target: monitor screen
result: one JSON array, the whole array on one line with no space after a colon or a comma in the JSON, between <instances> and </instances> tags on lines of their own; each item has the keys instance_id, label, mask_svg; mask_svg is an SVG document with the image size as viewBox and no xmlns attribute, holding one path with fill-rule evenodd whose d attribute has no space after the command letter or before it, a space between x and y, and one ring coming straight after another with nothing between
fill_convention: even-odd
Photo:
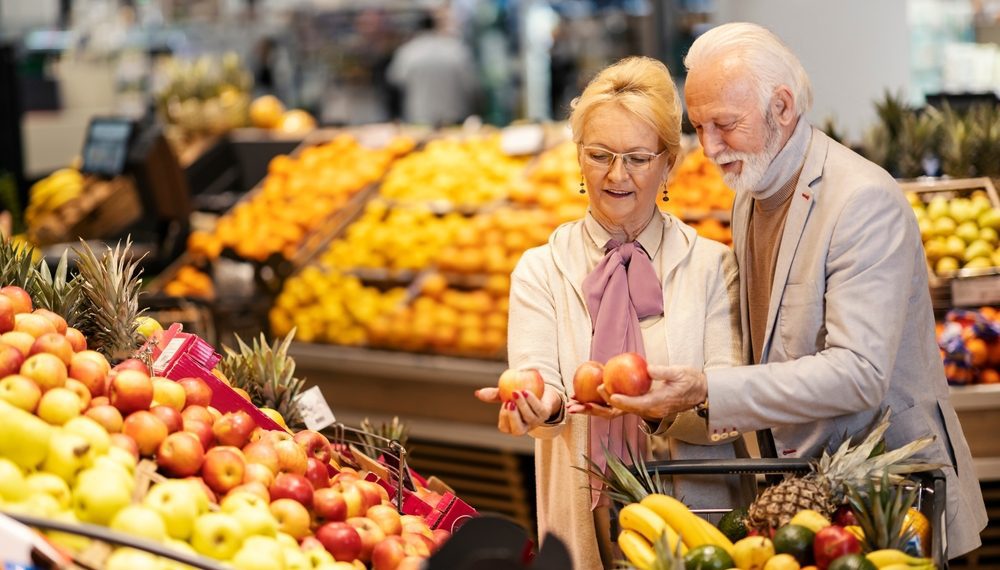
<instances>
[{"instance_id":1,"label":"monitor screen","mask_svg":"<svg viewBox=\"0 0 1000 570\"><path fill-rule=\"evenodd\" d=\"M121 174L124 168L134 124L127 118L93 118L90 123L82 155L83 161L81 170L86 173L108 176L116 176Z\"/></svg>"}]
</instances>

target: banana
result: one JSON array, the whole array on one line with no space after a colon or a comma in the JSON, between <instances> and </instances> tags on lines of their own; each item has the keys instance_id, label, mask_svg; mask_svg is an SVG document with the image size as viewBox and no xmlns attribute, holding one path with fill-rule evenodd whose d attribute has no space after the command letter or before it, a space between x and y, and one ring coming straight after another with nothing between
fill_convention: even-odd
<instances>
[{"instance_id":1,"label":"banana","mask_svg":"<svg viewBox=\"0 0 1000 570\"><path fill-rule=\"evenodd\" d=\"M911 556L897 549L881 549L866 554L865 557L880 569L895 565L904 564L908 566L924 566L931 563L931 559Z\"/></svg>"},{"instance_id":2,"label":"banana","mask_svg":"<svg viewBox=\"0 0 1000 570\"><path fill-rule=\"evenodd\" d=\"M685 545L690 548L705 544L714 544L713 540L706 533L703 526L698 521L699 517L693 513L682 503L676 499L667 495L659 494L652 494L642 499L641 504L647 507L658 515L679 534Z\"/></svg>"},{"instance_id":3,"label":"banana","mask_svg":"<svg viewBox=\"0 0 1000 570\"><path fill-rule=\"evenodd\" d=\"M888 565L879 567L879 570L931 570L935 568L935 566L932 562L928 561L928 564L912 565L905 563L890 564Z\"/></svg>"},{"instance_id":4,"label":"banana","mask_svg":"<svg viewBox=\"0 0 1000 570\"><path fill-rule=\"evenodd\" d=\"M629 529L624 529L619 535L617 543L619 548L629 561L640 570L646 570L651 568L656 558L655 552L650 542L637 532Z\"/></svg>"},{"instance_id":5,"label":"banana","mask_svg":"<svg viewBox=\"0 0 1000 570\"><path fill-rule=\"evenodd\" d=\"M697 521L698 521L707 537L711 540L711 544L722 547L724 549L732 556L734 548L734 544L715 526L705 519L696 516Z\"/></svg>"},{"instance_id":6,"label":"banana","mask_svg":"<svg viewBox=\"0 0 1000 570\"><path fill-rule=\"evenodd\" d=\"M662 534L666 533L671 552L680 540L679 535L658 515L647 507L639 503L631 503L623 508L619 514L619 524L624 529L636 531L651 543L655 543ZM686 554L687 548L681 543L681 554Z\"/></svg>"}]
</instances>

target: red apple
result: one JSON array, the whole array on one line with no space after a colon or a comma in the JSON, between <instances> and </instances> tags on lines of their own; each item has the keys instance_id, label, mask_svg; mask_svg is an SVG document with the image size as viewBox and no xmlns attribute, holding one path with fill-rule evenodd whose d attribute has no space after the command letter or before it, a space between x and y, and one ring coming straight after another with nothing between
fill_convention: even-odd
<instances>
[{"instance_id":1,"label":"red apple","mask_svg":"<svg viewBox=\"0 0 1000 570\"><path fill-rule=\"evenodd\" d=\"M278 459L278 473L288 473L300 475L304 475L308 467L307 456L305 450L291 439L276 442L273 447L277 453Z\"/></svg>"},{"instance_id":2,"label":"red apple","mask_svg":"<svg viewBox=\"0 0 1000 570\"><path fill-rule=\"evenodd\" d=\"M213 421L213 425L222 417L222 413L216 408L210 405L206 406L206 410L212 415Z\"/></svg>"},{"instance_id":3,"label":"red apple","mask_svg":"<svg viewBox=\"0 0 1000 570\"><path fill-rule=\"evenodd\" d=\"M294 434L293 439L305 450L308 457L314 457L324 464L329 463L332 456L332 450L330 442L325 436L318 432L311 430L305 429Z\"/></svg>"},{"instance_id":4,"label":"red apple","mask_svg":"<svg viewBox=\"0 0 1000 570\"><path fill-rule=\"evenodd\" d=\"M146 365L142 360L135 358L129 358L122 361L113 367L112 370L117 371L131 370L141 372L149 377L150 373Z\"/></svg>"},{"instance_id":5,"label":"red apple","mask_svg":"<svg viewBox=\"0 0 1000 570\"><path fill-rule=\"evenodd\" d=\"M275 475L268 467L262 464L250 462L248 457L243 480L244 484L252 482L257 482L262 484L265 488L269 488L274 481Z\"/></svg>"},{"instance_id":6,"label":"red apple","mask_svg":"<svg viewBox=\"0 0 1000 570\"><path fill-rule=\"evenodd\" d=\"M290 473L278 473L269 489L273 501L280 498L290 498L298 501L308 508L312 508L314 491L311 484L304 476Z\"/></svg>"},{"instance_id":7,"label":"red apple","mask_svg":"<svg viewBox=\"0 0 1000 570\"><path fill-rule=\"evenodd\" d=\"M211 490L220 495L224 495L228 491L242 483L245 472L245 460L241 452L238 448L227 446L218 446L207 450L201 472L202 478Z\"/></svg>"},{"instance_id":8,"label":"red apple","mask_svg":"<svg viewBox=\"0 0 1000 570\"><path fill-rule=\"evenodd\" d=\"M313 511L318 522L323 523L323 522L344 521L348 518L348 508L342 493L338 490L329 488L315 490L313 498Z\"/></svg>"},{"instance_id":9,"label":"red apple","mask_svg":"<svg viewBox=\"0 0 1000 570\"><path fill-rule=\"evenodd\" d=\"M401 536L411 552L415 555L424 558L428 558L435 547L432 533L428 529L427 533L408 532L404 531Z\"/></svg>"},{"instance_id":10,"label":"red apple","mask_svg":"<svg viewBox=\"0 0 1000 570\"><path fill-rule=\"evenodd\" d=\"M237 493L246 492L257 496L264 500L265 502L270 503L270 494L267 486L262 483L257 481L251 482L243 482L227 492L227 496Z\"/></svg>"},{"instance_id":11,"label":"red apple","mask_svg":"<svg viewBox=\"0 0 1000 570\"><path fill-rule=\"evenodd\" d=\"M13 285L0 287L0 294L9 299L12 304L15 313L30 313L33 307L31 297L23 288Z\"/></svg>"},{"instance_id":12,"label":"red apple","mask_svg":"<svg viewBox=\"0 0 1000 570\"><path fill-rule=\"evenodd\" d=\"M181 431L169 434L159 446L156 456L157 464L169 474L175 477L188 477L197 474L201 468L205 457L205 451L197 436L189 432Z\"/></svg>"},{"instance_id":13,"label":"red apple","mask_svg":"<svg viewBox=\"0 0 1000 570\"><path fill-rule=\"evenodd\" d=\"M385 539L386 535L378 525L373 521L365 517L352 517L344 521L355 528L361 537L362 541L362 551L358 559L364 562L369 562L371 559L372 551L375 545Z\"/></svg>"},{"instance_id":14,"label":"red apple","mask_svg":"<svg viewBox=\"0 0 1000 570\"><path fill-rule=\"evenodd\" d=\"M385 504L379 504L369 507L365 514L366 517L374 521L383 531L387 536L392 535L399 535L402 530L400 515L393 506Z\"/></svg>"},{"instance_id":15,"label":"red apple","mask_svg":"<svg viewBox=\"0 0 1000 570\"><path fill-rule=\"evenodd\" d=\"M64 386L67 376L66 366L59 357L46 353L40 353L28 357L21 366L20 374L34 381L44 392L52 388Z\"/></svg>"},{"instance_id":16,"label":"red apple","mask_svg":"<svg viewBox=\"0 0 1000 570\"><path fill-rule=\"evenodd\" d=\"M214 445L214 436L210 425L202 421L194 419L183 419L183 425L182 430L195 434L199 439L206 451Z\"/></svg>"},{"instance_id":17,"label":"red apple","mask_svg":"<svg viewBox=\"0 0 1000 570\"><path fill-rule=\"evenodd\" d=\"M862 549L859 541L853 534L842 527L832 525L819 530L815 535L813 545L814 558L817 567L821 570L825 570L834 560L843 555L860 553Z\"/></svg>"},{"instance_id":18,"label":"red apple","mask_svg":"<svg viewBox=\"0 0 1000 570\"><path fill-rule=\"evenodd\" d=\"M15 322L14 306L10 299L6 296L0 295L0 334L13 330Z\"/></svg>"},{"instance_id":19,"label":"red apple","mask_svg":"<svg viewBox=\"0 0 1000 570\"><path fill-rule=\"evenodd\" d=\"M80 400L81 404L81 412L89 407L92 397L88 387L81 382L72 378L68 378L63 386L76 393Z\"/></svg>"},{"instance_id":20,"label":"red apple","mask_svg":"<svg viewBox=\"0 0 1000 570\"><path fill-rule=\"evenodd\" d=\"M187 405L181 413L185 420L189 419L203 422L211 427L214 422L214 417L205 407L198 405Z\"/></svg>"},{"instance_id":21,"label":"red apple","mask_svg":"<svg viewBox=\"0 0 1000 570\"><path fill-rule=\"evenodd\" d=\"M392 535L376 545L373 549L371 558L372 566L372 570L396 570L402 560L407 556L406 545L405 541L399 535Z\"/></svg>"},{"instance_id":22,"label":"red apple","mask_svg":"<svg viewBox=\"0 0 1000 570\"><path fill-rule=\"evenodd\" d=\"M432 538L433 535L427 523L422 517L415 515L400 515L401 522L402 534L421 534L428 538Z\"/></svg>"},{"instance_id":23,"label":"red apple","mask_svg":"<svg viewBox=\"0 0 1000 570\"><path fill-rule=\"evenodd\" d=\"M141 410L148 410L152 402L153 396L153 387L150 377L141 371L129 369L117 371L111 381L109 391L109 397L111 404L121 410L124 415Z\"/></svg>"},{"instance_id":24,"label":"red apple","mask_svg":"<svg viewBox=\"0 0 1000 570\"><path fill-rule=\"evenodd\" d=\"M541 398L544 391L544 382L539 372L534 369L507 369L501 375L498 381L499 394L502 401L506 402L512 400L514 392L529 391Z\"/></svg>"},{"instance_id":25,"label":"red apple","mask_svg":"<svg viewBox=\"0 0 1000 570\"><path fill-rule=\"evenodd\" d=\"M93 397L91 401L91 407L94 407L102 405L110 405L110 400L105 396L99 396L97 397Z\"/></svg>"},{"instance_id":26,"label":"red apple","mask_svg":"<svg viewBox=\"0 0 1000 570\"><path fill-rule=\"evenodd\" d=\"M308 509L300 503L292 499L283 498L274 501L270 503L270 511L279 524L279 531L288 534L298 540L301 540L310 535L311 516Z\"/></svg>"},{"instance_id":27,"label":"red apple","mask_svg":"<svg viewBox=\"0 0 1000 570\"><path fill-rule=\"evenodd\" d=\"M442 547L447 540L449 540L451 536L451 532L445 529L441 528L437 528L432 530L433 538L435 545L433 552Z\"/></svg>"},{"instance_id":28,"label":"red apple","mask_svg":"<svg viewBox=\"0 0 1000 570\"><path fill-rule=\"evenodd\" d=\"M604 400L598 391L598 387L603 383L603 365L595 361L586 361L579 366L574 374L573 381L574 393L573 398L579 402L584 403L594 403L605 404Z\"/></svg>"},{"instance_id":29,"label":"red apple","mask_svg":"<svg viewBox=\"0 0 1000 570\"><path fill-rule=\"evenodd\" d=\"M27 333L36 338L48 333L56 333L55 327L49 320L42 316L29 313L19 313L15 315L15 324L13 330Z\"/></svg>"},{"instance_id":30,"label":"red apple","mask_svg":"<svg viewBox=\"0 0 1000 570\"><path fill-rule=\"evenodd\" d=\"M233 446L243 448L249 441L250 435L253 429L257 427L255 421L244 411L240 410L235 412L226 413L213 424L213 432L219 444Z\"/></svg>"},{"instance_id":31,"label":"red apple","mask_svg":"<svg viewBox=\"0 0 1000 570\"><path fill-rule=\"evenodd\" d=\"M345 522L329 522L318 528L315 534L317 539L321 542L326 550L338 561L352 561L358 558L362 550L362 538L355 528Z\"/></svg>"},{"instance_id":32,"label":"red apple","mask_svg":"<svg viewBox=\"0 0 1000 570\"><path fill-rule=\"evenodd\" d=\"M0 335L0 342L13 346L21 352L22 356L27 357L31 347L34 343L35 337L25 332L13 330Z\"/></svg>"},{"instance_id":33,"label":"red apple","mask_svg":"<svg viewBox=\"0 0 1000 570\"><path fill-rule=\"evenodd\" d=\"M17 374L25 361L25 355L16 347L6 343L0 342L0 377L5 377L13 374ZM7 299L4 297L0 296L0 299Z\"/></svg>"},{"instance_id":34,"label":"red apple","mask_svg":"<svg viewBox=\"0 0 1000 570\"><path fill-rule=\"evenodd\" d=\"M355 484L362 494L364 505L364 511L371 507L382 503L383 499L388 500L388 494L382 486L374 482L366 480L358 480Z\"/></svg>"},{"instance_id":35,"label":"red apple","mask_svg":"<svg viewBox=\"0 0 1000 570\"><path fill-rule=\"evenodd\" d=\"M100 365L103 369L105 375L109 374L111 370L110 364L102 354L93 350L85 350L74 354L74 360L79 359L89 359Z\"/></svg>"},{"instance_id":36,"label":"red apple","mask_svg":"<svg viewBox=\"0 0 1000 570\"><path fill-rule=\"evenodd\" d=\"M275 444L282 441L289 441L293 440L293 435L287 431L281 430L264 430L260 438Z\"/></svg>"},{"instance_id":37,"label":"red apple","mask_svg":"<svg viewBox=\"0 0 1000 570\"><path fill-rule=\"evenodd\" d=\"M314 489L318 489L325 488L330 486L330 477L328 467L315 457L309 457L307 460L307 469L304 476L310 481Z\"/></svg>"},{"instance_id":38,"label":"red apple","mask_svg":"<svg viewBox=\"0 0 1000 570\"><path fill-rule=\"evenodd\" d=\"M105 389L107 376L104 366L93 359L89 358L78 353L73 356L68 371L68 376L77 380L86 385L93 397L101 396L105 393Z\"/></svg>"},{"instance_id":39,"label":"red apple","mask_svg":"<svg viewBox=\"0 0 1000 570\"><path fill-rule=\"evenodd\" d=\"M652 381L648 373L646 361L639 354L629 352L615 356L608 360L604 367L604 387L608 394L622 394L628 396L636 396L644 394L649 391Z\"/></svg>"},{"instance_id":40,"label":"red apple","mask_svg":"<svg viewBox=\"0 0 1000 570\"><path fill-rule=\"evenodd\" d=\"M253 463L263 465L274 474L277 474L279 465L277 452L271 442L264 440L253 441L243 447L243 451L248 463Z\"/></svg>"},{"instance_id":41,"label":"red apple","mask_svg":"<svg viewBox=\"0 0 1000 570\"><path fill-rule=\"evenodd\" d=\"M49 320L53 325L57 333L64 336L68 327L65 319L60 315L47 309L41 308L33 310L33 314L41 316Z\"/></svg>"},{"instance_id":42,"label":"red apple","mask_svg":"<svg viewBox=\"0 0 1000 570\"><path fill-rule=\"evenodd\" d=\"M138 445L133 438L123 433L110 433L110 440L112 445L119 447L127 451L131 454L138 460L140 458Z\"/></svg>"},{"instance_id":43,"label":"red apple","mask_svg":"<svg viewBox=\"0 0 1000 570\"><path fill-rule=\"evenodd\" d=\"M186 406L196 405L206 407L210 405L212 398L212 391L208 384L202 379L193 377L183 378L177 381L184 389L186 394Z\"/></svg>"},{"instance_id":44,"label":"red apple","mask_svg":"<svg viewBox=\"0 0 1000 570\"><path fill-rule=\"evenodd\" d=\"M54 332L41 335L35 341L29 351L29 356L40 353L48 353L57 356L68 368L74 353L71 345L64 335Z\"/></svg>"},{"instance_id":45,"label":"red apple","mask_svg":"<svg viewBox=\"0 0 1000 570\"><path fill-rule=\"evenodd\" d=\"M92 406L83 414L96 421L106 429L111 434L116 433L121 431L123 424L123 417L118 409L108 404Z\"/></svg>"},{"instance_id":46,"label":"red apple","mask_svg":"<svg viewBox=\"0 0 1000 570\"><path fill-rule=\"evenodd\" d=\"M12 374L3 377L0 381L0 398L13 405L28 412L33 412L36 408L42 394L41 390L35 382L28 378L17 374Z\"/></svg>"},{"instance_id":47,"label":"red apple","mask_svg":"<svg viewBox=\"0 0 1000 570\"><path fill-rule=\"evenodd\" d=\"M179 411L171 407L163 405L153 405L149 411L161 419L168 429L168 433L180 432L183 428L183 419Z\"/></svg>"},{"instance_id":48,"label":"red apple","mask_svg":"<svg viewBox=\"0 0 1000 570\"><path fill-rule=\"evenodd\" d=\"M182 386L172 380L162 377L154 376L150 378L153 385L153 403L168 406L180 412L185 408L186 394Z\"/></svg>"},{"instance_id":49,"label":"red apple","mask_svg":"<svg viewBox=\"0 0 1000 570\"><path fill-rule=\"evenodd\" d=\"M79 353L87 350L87 340L81 331L73 327L66 327L65 336L72 346L75 353Z\"/></svg>"},{"instance_id":50,"label":"red apple","mask_svg":"<svg viewBox=\"0 0 1000 570\"><path fill-rule=\"evenodd\" d=\"M832 515L831 522L835 525L843 527L854 525L858 525L857 520L853 510L850 506L845 504L838 507Z\"/></svg>"},{"instance_id":51,"label":"red apple","mask_svg":"<svg viewBox=\"0 0 1000 570\"><path fill-rule=\"evenodd\" d=\"M147 410L138 410L126 416L123 423L122 432L136 441L141 456L152 456L168 434L168 429L166 425L159 417Z\"/></svg>"}]
</instances>

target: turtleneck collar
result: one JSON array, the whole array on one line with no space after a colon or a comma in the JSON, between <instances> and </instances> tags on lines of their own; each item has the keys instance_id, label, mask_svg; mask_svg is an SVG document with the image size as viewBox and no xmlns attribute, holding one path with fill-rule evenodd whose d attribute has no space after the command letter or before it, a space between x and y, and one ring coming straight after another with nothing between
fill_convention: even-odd
<instances>
[{"instance_id":1,"label":"turtleneck collar","mask_svg":"<svg viewBox=\"0 0 1000 570\"><path fill-rule=\"evenodd\" d=\"M812 129L805 117L801 116L797 119L797 124L790 138L772 161L757 188L750 193L756 200L762 200L770 197L787 184L789 180L796 176L803 164L812 137Z\"/></svg>"}]
</instances>

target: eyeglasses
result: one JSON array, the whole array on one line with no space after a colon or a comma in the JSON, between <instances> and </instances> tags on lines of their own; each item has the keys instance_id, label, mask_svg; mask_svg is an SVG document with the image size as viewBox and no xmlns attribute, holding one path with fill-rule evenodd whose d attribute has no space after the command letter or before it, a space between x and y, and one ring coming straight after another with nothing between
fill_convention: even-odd
<instances>
[{"instance_id":1,"label":"eyeglasses","mask_svg":"<svg viewBox=\"0 0 1000 570\"><path fill-rule=\"evenodd\" d=\"M666 149L657 154L639 151L624 153L616 153L600 147L586 146L583 149L583 156L586 163L594 167L605 169L610 169L613 165L616 158L620 157L626 170L630 172L639 172L648 170L653 161L666 152Z\"/></svg>"}]
</instances>

